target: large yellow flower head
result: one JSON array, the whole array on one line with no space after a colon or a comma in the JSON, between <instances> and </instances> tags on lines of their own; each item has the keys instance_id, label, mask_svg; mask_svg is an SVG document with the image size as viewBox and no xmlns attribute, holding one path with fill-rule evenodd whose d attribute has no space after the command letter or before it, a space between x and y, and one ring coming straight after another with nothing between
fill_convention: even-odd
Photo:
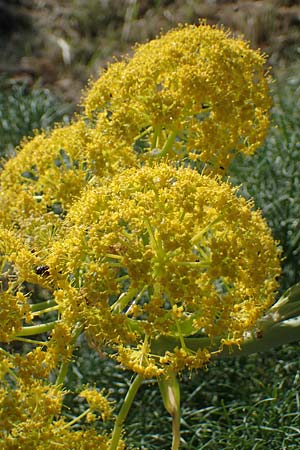
<instances>
[{"instance_id":1,"label":"large yellow flower head","mask_svg":"<svg viewBox=\"0 0 300 450\"><path fill-rule=\"evenodd\" d=\"M65 215L73 200L79 196L82 190L94 175L103 176L115 173L133 162L130 158L130 151L125 148L116 155L102 138L96 134L94 130L87 126L83 120L79 119L67 126L57 127L49 133L42 133L29 140L23 142L18 149L16 156L8 161L1 173L0 180L0 223L8 228L13 227L17 230L19 235L30 241L31 245L35 250L48 248L56 229L60 226ZM92 151L90 148L92 140Z\"/></svg>"},{"instance_id":2,"label":"large yellow flower head","mask_svg":"<svg viewBox=\"0 0 300 450\"><path fill-rule=\"evenodd\" d=\"M15 157L10 159L6 164L1 174L1 204L5 206L1 212L1 222L16 223L20 226L23 219L40 215L50 211L59 213L68 206L74 196L79 193L86 176L83 165L85 160L85 128L83 122L78 122L68 126L55 128L50 134L42 133L29 140L25 140L20 146Z\"/></svg>"},{"instance_id":3,"label":"large yellow flower head","mask_svg":"<svg viewBox=\"0 0 300 450\"><path fill-rule=\"evenodd\" d=\"M136 152L146 158L163 156L167 154L169 158L178 159L186 158L204 163L214 171L224 171L237 151L251 155L263 141L268 125L268 111L270 107L270 100L268 94L268 82L264 67L265 59L262 54L249 48L248 43L230 36L229 32L200 23L200 26L182 26L143 45L137 46L132 57L125 58L121 61L110 65L108 69L90 88L83 103L87 115L101 132L109 134L111 142L129 143Z\"/></svg>"},{"instance_id":4,"label":"large yellow flower head","mask_svg":"<svg viewBox=\"0 0 300 450\"><path fill-rule=\"evenodd\" d=\"M247 330L251 329L260 315L273 301L273 293L277 284L275 280L280 271L279 266L278 250L260 213L252 210L252 205L244 199L237 197L230 185L187 168L175 168L165 164L137 169L130 169L115 177L108 183L87 191L71 209L65 223L68 237L54 245L47 263L52 276L60 289L61 305L68 309L72 305L85 325L91 341L98 346L106 344L118 349L119 359L124 365L146 376L153 376L169 370L179 371L187 367L200 367L210 358L210 345L194 354L188 347L187 337L199 334L207 337L211 344L218 338L224 342L239 343ZM151 353L151 343L161 336L178 338L178 347L161 355Z\"/></svg>"}]
</instances>

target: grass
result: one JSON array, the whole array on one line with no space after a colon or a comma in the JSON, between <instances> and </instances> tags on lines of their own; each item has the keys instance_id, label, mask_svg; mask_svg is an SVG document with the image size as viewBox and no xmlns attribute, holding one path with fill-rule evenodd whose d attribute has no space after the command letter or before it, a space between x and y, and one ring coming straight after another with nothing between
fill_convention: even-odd
<instances>
[{"instance_id":1,"label":"grass","mask_svg":"<svg viewBox=\"0 0 300 450\"><path fill-rule=\"evenodd\" d=\"M299 355L300 345L293 345L263 354L218 361L205 370L190 375L185 375L181 381L182 391L181 450L196 450L203 449L216 450L293 449L300 449L300 404L298 391L300 367ZM136 449L167 450L171 445L171 420L164 409L157 385L153 383L145 383L139 391L126 424L126 435L128 447ZM132 374L118 370L114 362L99 358L97 353L88 349L84 343L79 350L77 368L70 371L69 376L71 387L75 392L83 383L89 382L109 391L111 399L115 400L118 408L128 388ZM76 413L81 412L79 403ZM76 404L76 398L71 401Z\"/></svg>"}]
</instances>

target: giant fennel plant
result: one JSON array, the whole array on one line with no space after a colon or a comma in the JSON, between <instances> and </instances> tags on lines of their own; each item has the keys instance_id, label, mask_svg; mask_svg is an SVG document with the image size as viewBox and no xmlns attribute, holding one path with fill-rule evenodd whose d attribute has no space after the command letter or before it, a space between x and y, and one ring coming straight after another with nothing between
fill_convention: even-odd
<instances>
[{"instance_id":1,"label":"giant fennel plant","mask_svg":"<svg viewBox=\"0 0 300 450\"><path fill-rule=\"evenodd\" d=\"M0 355L0 440L2 449L126 449L125 420L142 380L158 380L165 407L172 417L173 450L180 447L180 392L178 378L183 371L203 368L214 358L263 350L300 337L297 324L299 288L295 286L275 302L281 255L261 214L232 187L226 176L230 163L237 153L252 154L262 142L267 131L270 102L265 57L228 32L202 23L197 26L182 26L134 49L133 55L111 64L98 80L89 86L82 102L82 112L68 125L55 127L52 131L40 133L20 144L15 157L6 162L0 176L0 260L1 264ZM106 393L88 385L79 394L87 403L86 411L70 420L64 408L69 364L77 364L73 352L83 332L90 346L136 374L117 414ZM46 294L46 299L36 299L35 291Z\"/></svg>"}]
</instances>

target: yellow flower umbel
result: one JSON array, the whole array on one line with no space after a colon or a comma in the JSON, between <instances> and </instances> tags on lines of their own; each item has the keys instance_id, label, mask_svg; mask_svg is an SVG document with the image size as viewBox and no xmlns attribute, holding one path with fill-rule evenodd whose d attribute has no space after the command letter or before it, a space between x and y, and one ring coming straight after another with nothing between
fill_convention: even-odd
<instances>
[{"instance_id":1,"label":"yellow flower umbel","mask_svg":"<svg viewBox=\"0 0 300 450\"><path fill-rule=\"evenodd\" d=\"M42 216L46 213L50 214L49 220L54 224L57 215L66 209L74 196L78 195L86 177L86 173L83 167L84 160L85 130L83 122L79 122L71 125L53 130L50 135L42 133L29 140L23 142L19 148L16 156L7 162L1 174L1 203L4 207L1 212L1 222L5 224L12 224L19 227L23 225L22 222Z\"/></svg>"},{"instance_id":2,"label":"yellow flower umbel","mask_svg":"<svg viewBox=\"0 0 300 450\"><path fill-rule=\"evenodd\" d=\"M109 450L109 436L105 433L99 433L95 428L90 426L87 428L83 426L78 430L72 428L72 425L88 414L84 412L80 417L68 422L62 412L63 406L62 401L65 393L56 386L45 384L39 381L34 381L30 384L24 384L20 380L13 389L8 383L0 384L0 409L1 413L0 422L0 446L1 450L12 450L16 449L29 450L33 449L38 450L52 450L58 448L62 448L66 450ZM120 442L118 449L124 450L124 444ZM102 395L102 401L107 400Z\"/></svg>"},{"instance_id":3,"label":"yellow flower umbel","mask_svg":"<svg viewBox=\"0 0 300 450\"><path fill-rule=\"evenodd\" d=\"M6 227L13 227L17 232L35 252L39 250L46 251L61 225L63 219L73 200L79 196L82 190L89 182L94 175L105 176L113 174L132 163L129 150L125 148L117 154L107 144L93 129L86 125L84 120L79 119L67 126L57 127L49 133L42 133L29 140L23 142L20 146L16 156L7 162L0 176L0 224ZM93 150L97 147L97 153Z\"/></svg>"},{"instance_id":4,"label":"yellow flower umbel","mask_svg":"<svg viewBox=\"0 0 300 450\"><path fill-rule=\"evenodd\" d=\"M268 125L268 111L270 107L270 99L268 95L268 78L264 70L265 59L262 54L249 48L248 42L231 37L229 32L200 23L200 26L182 26L146 44L136 47L133 55L109 66L107 71L88 90L83 104L87 116L95 125L98 133L107 134L114 148L128 144L144 159L167 156L173 159L186 159L199 161L211 170L223 173L237 152L252 154L263 141Z\"/></svg>"},{"instance_id":5,"label":"yellow flower umbel","mask_svg":"<svg viewBox=\"0 0 300 450\"><path fill-rule=\"evenodd\" d=\"M252 210L252 204L236 196L230 185L187 168L175 168L162 164L138 169L130 169L113 178L111 182L89 190L73 206L66 221L67 238L53 246L48 262L53 277L67 297L66 308L73 303L92 343L97 346L110 345L118 351L118 359L127 367L147 377L201 366L208 361L217 339L220 344L217 351L224 345L240 344L245 332L253 327L257 319L273 301L273 293L277 284L275 280L280 272L278 250L260 213ZM155 340L160 337L177 337L178 347L161 354L152 352ZM208 345L195 353L188 348L188 336L207 336Z\"/></svg>"}]
</instances>

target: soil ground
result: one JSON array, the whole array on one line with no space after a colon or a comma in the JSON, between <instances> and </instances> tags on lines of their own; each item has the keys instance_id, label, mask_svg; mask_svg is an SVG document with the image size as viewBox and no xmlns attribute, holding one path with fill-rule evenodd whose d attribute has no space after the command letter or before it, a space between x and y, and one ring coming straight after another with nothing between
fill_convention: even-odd
<instances>
[{"instance_id":1,"label":"soil ground","mask_svg":"<svg viewBox=\"0 0 300 450\"><path fill-rule=\"evenodd\" d=\"M65 101L76 104L89 77L97 77L99 73L113 57L129 52L134 42L143 42L181 23L197 23L200 18L205 18L209 24L221 24L232 29L234 33L242 33L251 43L253 47L261 47L270 57L270 63L277 69L300 60L300 1L271 0L265 1L189 0L185 1L173 0L12 0L8 1L0 0L0 74L8 75L12 80L22 80L30 85L47 86Z\"/></svg>"}]
</instances>

